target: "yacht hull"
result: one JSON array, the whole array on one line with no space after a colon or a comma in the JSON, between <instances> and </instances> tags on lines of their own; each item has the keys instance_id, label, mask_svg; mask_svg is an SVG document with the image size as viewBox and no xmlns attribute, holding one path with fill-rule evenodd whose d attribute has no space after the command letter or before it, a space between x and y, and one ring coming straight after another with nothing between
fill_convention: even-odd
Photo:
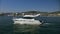
<instances>
[{"instance_id":1,"label":"yacht hull","mask_svg":"<svg viewBox=\"0 0 60 34\"><path fill-rule=\"evenodd\" d=\"M34 25L32 24L40 25L42 23L40 21L36 20L18 20L13 22L15 23L13 24L27 24Z\"/></svg>"}]
</instances>

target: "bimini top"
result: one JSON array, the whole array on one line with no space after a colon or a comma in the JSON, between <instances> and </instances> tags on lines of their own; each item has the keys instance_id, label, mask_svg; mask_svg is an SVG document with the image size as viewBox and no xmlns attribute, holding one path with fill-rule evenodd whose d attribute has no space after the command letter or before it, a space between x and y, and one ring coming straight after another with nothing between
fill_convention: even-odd
<instances>
[{"instance_id":1,"label":"bimini top","mask_svg":"<svg viewBox=\"0 0 60 34\"><path fill-rule=\"evenodd\" d=\"M22 17L36 17L40 15L41 14L36 14L38 15L25 15Z\"/></svg>"}]
</instances>

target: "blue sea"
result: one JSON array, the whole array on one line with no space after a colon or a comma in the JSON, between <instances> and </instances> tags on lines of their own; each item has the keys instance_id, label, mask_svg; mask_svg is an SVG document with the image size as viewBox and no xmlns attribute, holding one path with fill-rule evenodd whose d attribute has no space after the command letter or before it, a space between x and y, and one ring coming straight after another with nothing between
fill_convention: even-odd
<instances>
[{"instance_id":1,"label":"blue sea","mask_svg":"<svg viewBox=\"0 0 60 34\"><path fill-rule=\"evenodd\" d=\"M14 23L12 19L14 18L11 16L0 16L0 34L60 34L60 17L52 17L40 16L35 19L39 19L39 20L43 21L43 24L40 26L39 26L37 30L30 33L31 32L21 32L23 33L19 32L14 32L15 28L14 30L14 24L12 23ZM20 25L20 27L21 27L21 26Z\"/></svg>"}]
</instances>

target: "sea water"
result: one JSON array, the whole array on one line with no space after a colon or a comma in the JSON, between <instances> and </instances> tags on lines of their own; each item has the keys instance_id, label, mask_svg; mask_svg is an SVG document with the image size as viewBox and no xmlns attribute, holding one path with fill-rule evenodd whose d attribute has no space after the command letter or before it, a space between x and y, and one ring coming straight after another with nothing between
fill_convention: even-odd
<instances>
[{"instance_id":1,"label":"sea water","mask_svg":"<svg viewBox=\"0 0 60 34\"><path fill-rule=\"evenodd\" d=\"M11 16L0 16L0 34L60 34L60 17L50 17L42 16L35 18L38 19L41 21L43 21L43 24L40 26L33 25L35 26L32 27L34 28L31 27L29 26L26 27L28 27L30 28L28 28L25 28L26 26L24 26L23 27L21 25L20 26L18 25L19 26L17 27L22 27L17 29L15 26L17 25L12 24L14 23L12 19L14 18ZM22 29L22 28L25 29L28 30L28 29L31 28L33 28L31 29L30 31L32 32L27 31L26 33L26 31L22 32ZM19 32L15 32L13 31L17 30L20 29Z\"/></svg>"}]
</instances>

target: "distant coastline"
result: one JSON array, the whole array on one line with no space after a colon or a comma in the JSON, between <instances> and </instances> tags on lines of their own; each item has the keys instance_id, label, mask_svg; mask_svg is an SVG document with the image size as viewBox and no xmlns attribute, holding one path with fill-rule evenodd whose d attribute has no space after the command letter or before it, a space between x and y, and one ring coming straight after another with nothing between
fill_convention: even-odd
<instances>
[{"instance_id":1,"label":"distant coastline","mask_svg":"<svg viewBox=\"0 0 60 34\"><path fill-rule=\"evenodd\" d=\"M42 14L39 16L49 16L47 17L52 16L60 16L60 11L50 12L46 12L34 11L25 11L27 12L15 13L0 13L0 16L17 16L15 15L20 16L24 15L23 14L23 13L28 15L29 14L33 15L34 14Z\"/></svg>"}]
</instances>

